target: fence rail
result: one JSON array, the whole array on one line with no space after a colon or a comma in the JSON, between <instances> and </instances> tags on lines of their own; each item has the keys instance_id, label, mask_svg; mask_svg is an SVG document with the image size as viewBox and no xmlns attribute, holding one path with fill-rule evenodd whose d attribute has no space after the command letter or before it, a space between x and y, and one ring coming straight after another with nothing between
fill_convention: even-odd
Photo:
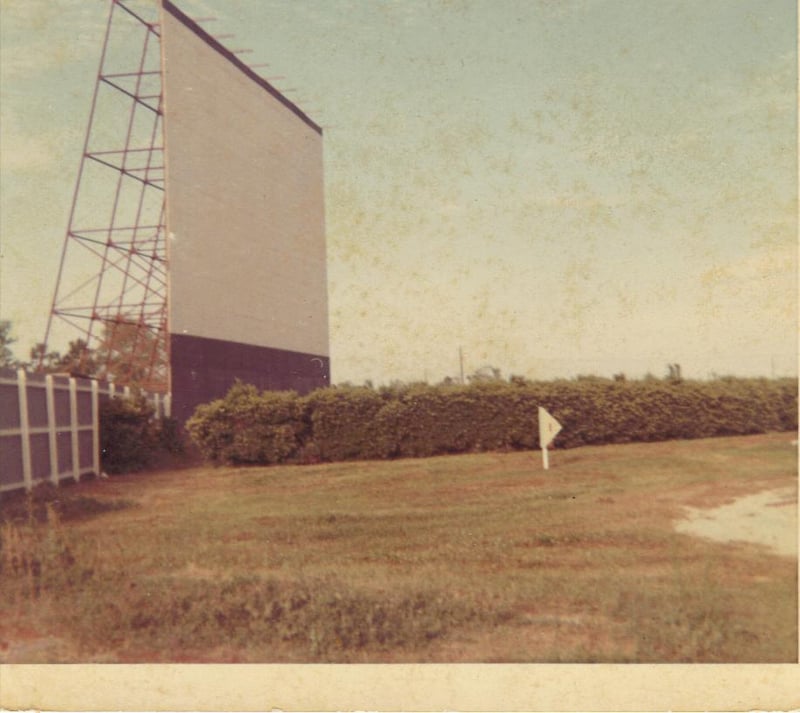
<instances>
[{"instance_id":1,"label":"fence rail","mask_svg":"<svg viewBox=\"0 0 800 713\"><path fill-rule=\"evenodd\" d=\"M114 383L55 374L30 374L20 370L0 370L0 493L24 488L29 489L42 482L57 484L68 477L78 481L84 474L101 474L99 407L104 400L117 396L130 397L129 387L118 388ZM145 394L159 418L170 416L170 395Z\"/></svg>"}]
</instances>

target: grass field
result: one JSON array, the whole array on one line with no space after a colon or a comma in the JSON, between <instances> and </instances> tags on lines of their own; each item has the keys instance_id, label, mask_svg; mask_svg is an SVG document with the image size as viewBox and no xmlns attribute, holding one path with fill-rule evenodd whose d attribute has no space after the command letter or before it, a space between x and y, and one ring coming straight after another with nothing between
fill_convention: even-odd
<instances>
[{"instance_id":1,"label":"grass field","mask_svg":"<svg viewBox=\"0 0 800 713\"><path fill-rule=\"evenodd\" d=\"M539 453L521 452L440 457L428 459L246 469L198 467L92 481L29 497L5 498L0 505L2 544L0 588L0 660L7 662L628 662L785 662L797 660L797 561L754 544L713 542L674 531L685 507L714 507L759 490L797 489L795 434L770 434L751 437L583 448L552 453L551 470L543 472Z\"/></svg>"}]
</instances>

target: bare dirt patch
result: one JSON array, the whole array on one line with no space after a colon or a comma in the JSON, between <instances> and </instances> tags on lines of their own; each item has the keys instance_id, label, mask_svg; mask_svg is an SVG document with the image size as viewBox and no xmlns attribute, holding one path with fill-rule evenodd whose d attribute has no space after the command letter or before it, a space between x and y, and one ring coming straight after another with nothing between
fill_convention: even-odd
<instances>
[{"instance_id":1,"label":"bare dirt patch","mask_svg":"<svg viewBox=\"0 0 800 713\"><path fill-rule=\"evenodd\" d=\"M741 541L764 545L777 554L796 558L798 552L797 489L782 489L765 491L736 498L733 502L714 508L686 508L686 518L675 525L676 531L722 542L734 542Z\"/></svg>"}]
</instances>

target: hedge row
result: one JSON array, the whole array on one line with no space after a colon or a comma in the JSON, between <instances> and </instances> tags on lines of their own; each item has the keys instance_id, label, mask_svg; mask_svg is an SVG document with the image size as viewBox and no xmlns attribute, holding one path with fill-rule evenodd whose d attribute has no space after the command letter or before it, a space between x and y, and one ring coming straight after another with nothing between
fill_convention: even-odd
<instances>
[{"instance_id":1,"label":"hedge row","mask_svg":"<svg viewBox=\"0 0 800 713\"><path fill-rule=\"evenodd\" d=\"M514 383L496 382L449 386L412 385L392 388L336 387L318 390L302 398L293 392L258 392L255 387L237 383L224 398L199 407L186 426L205 458L218 462L262 464L433 456L438 454L538 448L537 407L543 406L565 427L554 442L555 447L737 435L797 429L797 380L738 379L726 378L708 382L647 380L622 382L591 378L572 381Z\"/></svg>"}]
</instances>

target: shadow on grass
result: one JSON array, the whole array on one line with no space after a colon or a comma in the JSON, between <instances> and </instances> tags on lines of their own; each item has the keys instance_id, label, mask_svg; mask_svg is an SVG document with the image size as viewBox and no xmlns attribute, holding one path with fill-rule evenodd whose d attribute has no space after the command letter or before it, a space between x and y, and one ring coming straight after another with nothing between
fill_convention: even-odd
<instances>
[{"instance_id":1,"label":"shadow on grass","mask_svg":"<svg viewBox=\"0 0 800 713\"><path fill-rule=\"evenodd\" d=\"M105 513L117 511L137 506L135 501L126 499L102 500L73 491L68 483L57 487L48 483L39 485L29 492L19 491L3 494L0 500L0 524L6 523L19 524L30 522L45 523L48 519L48 507L53 509L61 521L74 521L86 519Z\"/></svg>"}]
</instances>

